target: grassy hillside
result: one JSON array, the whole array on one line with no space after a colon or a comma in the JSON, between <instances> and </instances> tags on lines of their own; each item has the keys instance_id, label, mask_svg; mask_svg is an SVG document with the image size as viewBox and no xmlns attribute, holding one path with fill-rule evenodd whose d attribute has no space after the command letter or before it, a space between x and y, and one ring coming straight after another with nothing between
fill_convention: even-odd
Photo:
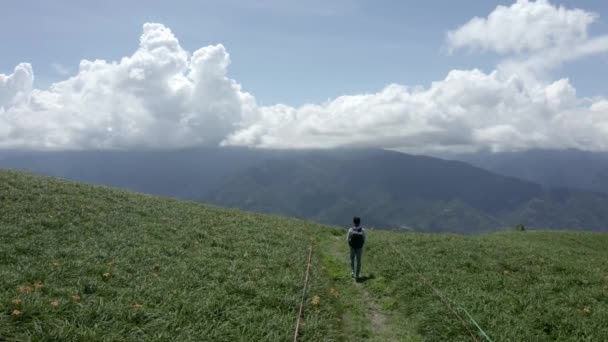
<instances>
[{"instance_id":1,"label":"grassy hillside","mask_svg":"<svg viewBox=\"0 0 608 342\"><path fill-rule=\"evenodd\" d=\"M419 333L429 340L455 340L462 335L462 326L433 293L425 282L403 260L408 257L419 272L453 301L465 308L494 340L531 341L567 340L578 341L604 341L608 339L608 280L608 234L565 232L529 232L512 232L470 237L447 235L379 234L368 253L369 270L378 276L370 289L387 306L416 326ZM473 325L468 325L472 331L477 331Z\"/></svg>"},{"instance_id":2,"label":"grassy hillside","mask_svg":"<svg viewBox=\"0 0 608 342\"><path fill-rule=\"evenodd\" d=\"M314 227L303 222L251 214L108 189L0 171L0 304L2 308L0 319L0 337L12 338L100 340L141 339L174 339L182 341L286 340L291 336L300 299L309 240ZM303 334L309 341L332 335L331 316L324 310L309 312ZM314 266L312 288L318 287L323 279Z\"/></svg>"},{"instance_id":3,"label":"grassy hillside","mask_svg":"<svg viewBox=\"0 0 608 342\"><path fill-rule=\"evenodd\" d=\"M608 339L608 234L569 232L514 232L474 236L440 235L371 231L364 255L364 280L356 284L349 276L344 230L290 219L248 213L0 170L0 340L163 340L266 341L289 340L292 336L302 289L308 246L313 245L311 281L306 297L301 340L356 340L471 341L470 331L482 341L477 329L458 307L464 308L493 340L579 340L599 341ZM448 297L462 321L444 304L430 286Z\"/></svg>"}]
</instances>

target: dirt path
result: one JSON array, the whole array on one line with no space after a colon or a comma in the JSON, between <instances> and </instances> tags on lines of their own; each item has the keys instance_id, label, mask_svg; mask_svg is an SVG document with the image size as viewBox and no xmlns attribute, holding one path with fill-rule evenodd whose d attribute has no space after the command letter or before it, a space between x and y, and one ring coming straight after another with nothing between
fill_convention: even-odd
<instances>
[{"instance_id":1,"label":"dirt path","mask_svg":"<svg viewBox=\"0 0 608 342\"><path fill-rule=\"evenodd\" d=\"M367 317L372 326L372 330L375 336L383 336L387 335L388 329L386 322L386 316L379 305L375 301L370 295L367 290L362 287L360 283L354 282L361 288L361 292L363 296L363 299L367 305Z\"/></svg>"},{"instance_id":2,"label":"dirt path","mask_svg":"<svg viewBox=\"0 0 608 342\"><path fill-rule=\"evenodd\" d=\"M326 241L321 247L330 272L335 281L335 285L342 294L344 310L342 320L344 334L349 341L420 341L414 334L410 334L408 329L403 327L401 322L397 322L395 313L383 309L381 304L368 289L375 280L374 276L367 272L370 268L366 266L366 259L364 254L362 280L358 282L350 277L348 249L342 236L333 236L330 241Z\"/></svg>"}]
</instances>

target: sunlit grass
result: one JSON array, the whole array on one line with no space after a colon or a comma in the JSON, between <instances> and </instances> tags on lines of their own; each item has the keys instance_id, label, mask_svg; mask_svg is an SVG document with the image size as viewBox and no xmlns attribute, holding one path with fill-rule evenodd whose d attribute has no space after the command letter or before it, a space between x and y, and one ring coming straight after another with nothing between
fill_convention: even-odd
<instances>
[{"instance_id":1,"label":"sunlit grass","mask_svg":"<svg viewBox=\"0 0 608 342\"><path fill-rule=\"evenodd\" d=\"M527 341L562 340L581 341L588 340L599 341L608 340L608 244L608 235L596 233L526 231L474 236L411 234L397 235L376 231L373 252L368 253L368 265L375 272L382 275L383 286L378 287L370 284L369 288L379 297L388 298L394 309L414 323L418 332L430 340L471 340L463 325L403 259L402 255L413 263L414 267L438 289L467 310L487 333L496 340ZM477 331L471 322L468 328Z\"/></svg>"},{"instance_id":2,"label":"sunlit grass","mask_svg":"<svg viewBox=\"0 0 608 342\"><path fill-rule=\"evenodd\" d=\"M9 339L67 339L86 340L157 339L187 341L286 340L292 336L303 281L305 261L312 231L319 228L300 221L258 215L97 187L65 182L0 170L0 306L0 336ZM314 340L331 336L334 323L323 318L332 307L324 307L321 299L317 309L307 312L307 323L302 334L303 339ZM310 287L319 287L317 280ZM324 279L318 273L315 279Z\"/></svg>"},{"instance_id":3,"label":"sunlit grass","mask_svg":"<svg viewBox=\"0 0 608 342\"><path fill-rule=\"evenodd\" d=\"M348 251L343 230L291 219L240 212L215 207L0 170L0 340L82 340L279 341L292 339L310 244L314 247L300 340L317 341L399 340L466 341L471 339L464 326L403 258L407 258L425 278L459 305L465 308L495 341L608 340L608 234L524 231L472 236L420 234L370 231L363 259L363 274L369 280L355 285L348 270ZM374 315L385 318L372 322Z\"/></svg>"}]
</instances>

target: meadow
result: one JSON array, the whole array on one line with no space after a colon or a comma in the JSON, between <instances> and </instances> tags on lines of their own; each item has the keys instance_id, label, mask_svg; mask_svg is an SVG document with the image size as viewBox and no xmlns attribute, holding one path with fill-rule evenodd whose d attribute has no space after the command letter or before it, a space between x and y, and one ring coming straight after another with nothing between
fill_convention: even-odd
<instances>
[{"instance_id":1,"label":"meadow","mask_svg":"<svg viewBox=\"0 0 608 342\"><path fill-rule=\"evenodd\" d=\"M133 340L232 341L292 341L305 275L308 248L313 247L310 281L307 289L299 341L482 341L486 339L473 321L494 341L553 340L592 341L608 340L608 234L596 233L544 231L504 232L470 236L370 231L364 255L363 279L356 283L349 275L345 229L287 218L256 214L15 172L0 169L0 341L129 341Z\"/></svg>"}]
</instances>

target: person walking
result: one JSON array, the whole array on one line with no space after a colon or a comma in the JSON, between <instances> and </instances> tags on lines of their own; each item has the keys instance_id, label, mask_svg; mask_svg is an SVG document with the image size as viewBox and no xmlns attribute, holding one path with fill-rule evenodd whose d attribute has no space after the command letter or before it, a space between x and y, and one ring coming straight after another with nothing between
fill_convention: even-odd
<instances>
[{"instance_id":1,"label":"person walking","mask_svg":"<svg viewBox=\"0 0 608 342\"><path fill-rule=\"evenodd\" d=\"M363 249L366 239L366 234L365 230L361 225L361 221L359 217L354 217L353 220L354 226L348 230L347 240L350 247L350 254L351 276L358 280L360 278L361 264L362 255ZM356 260L356 269L355 266L355 258Z\"/></svg>"}]
</instances>

